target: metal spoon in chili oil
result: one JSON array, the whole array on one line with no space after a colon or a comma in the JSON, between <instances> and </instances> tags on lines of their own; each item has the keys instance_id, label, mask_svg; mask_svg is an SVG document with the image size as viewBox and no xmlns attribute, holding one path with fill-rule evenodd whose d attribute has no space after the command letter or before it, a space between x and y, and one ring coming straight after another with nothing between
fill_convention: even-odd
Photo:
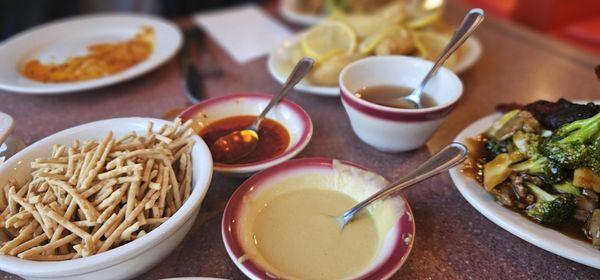
<instances>
[{"instance_id":1,"label":"metal spoon in chili oil","mask_svg":"<svg viewBox=\"0 0 600 280\"><path fill-rule=\"evenodd\" d=\"M265 118L268 112L283 99L292 88L305 77L312 68L314 60L307 58L302 58L295 66L287 80L278 94L274 96L262 112L250 126L244 129L234 131L217 139L210 147L211 153L215 162L226 163L231 163L239 160L250 154L257 146L259 139L260 141L258 132L261 127L261 123Z\"/></svg>"}]
</instances>

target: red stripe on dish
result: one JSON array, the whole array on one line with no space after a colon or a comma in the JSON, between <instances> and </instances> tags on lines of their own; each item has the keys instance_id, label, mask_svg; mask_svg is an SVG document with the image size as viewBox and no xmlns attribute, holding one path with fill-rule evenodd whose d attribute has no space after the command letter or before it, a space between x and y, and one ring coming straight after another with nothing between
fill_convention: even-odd
<instances>
[{"instance_id":1,"label":"red stripe on dish","mask_svg":"<svg viewBox=\"0 0 600 280\"><path fill-rule=\"evenodd\" d=\"M349 106L363 113L373 117L393 121L416 122L435 120L443 118L451 112L455 104L458 100L458 98L442 106L438 106L430 108L420 109L400 109L388 107L368 102L358 98L351 94L345 92L344 90L340 89L340 95L343 101Z\"/></svg>"},{"instance_id":2,"label":"red stripe on dish","mask_svg":"<svg viewBox=\"0 0 600 280\"><path fill-rule=\"evenodd\" d=\"M307 112L303 110L300 106L284 98L279 104L288 107L298 115L302 124L301 134L298 142L284 151L284 152L272 158L254 162L241 164L234 164L212 163L217 167L232 168L253 166L271 162L287 156L300 148L308 142L313 132L313 125ZM179 115L183 121L192 118L197 114L201 112L203 108L207 108L213 106L217 106L222 103L228 102L232 99L238 99L242 98L263 100L270 101L274 95L255 93L241 93L239 94L234 94L207 99L188 108Z\"/></svg>"},{"instance_id":3,"label":"red stripe on dish","mask_svg":"<svg viewBox=\"0 0 600 280\"><path fill-rule=\"evenodd\" d=\"M287 171L302 168L320 168L329 170L332 169L333 160L328 158L306 158L302 159L291 160L264 170L254 175L242 183L229 199L224 211L222 223L222 234L223 240L234 262L236 262L246 254L241 247L241 242L238 236L238 218L241 214L244 197L259 189L258 186L266 186L267 181L277 176L281 176ZM402 266L410 253L414 242L415 228L412 211L404 195L400 194L399 197L404 200L405 208L405 213L396 224L395 227L399 229L391 253L386 257L384 261L360 276L358 279L383 279L388 278ZM249 259L237 264L256 277L263 279L274 279L271 275L251 259ZM370 171L370 170L357 164L345 161L341 161L342 163L356 167L365 170ZM407 237L411 239L407 243L403 239Z\"/></svg>"}]
</instances>

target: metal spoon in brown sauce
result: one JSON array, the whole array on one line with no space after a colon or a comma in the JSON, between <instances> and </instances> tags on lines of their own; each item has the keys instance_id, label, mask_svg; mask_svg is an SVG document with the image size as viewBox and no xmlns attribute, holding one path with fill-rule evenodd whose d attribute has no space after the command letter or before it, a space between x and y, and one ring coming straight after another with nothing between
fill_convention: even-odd
<instances>
[{"instance_id":1,"label":"metal spoon in brown sauce","mask_svg":"<svg viewBox=\"0 0 600 280\"><path fill-rule=\"evenodd\" d=\"M258 132L262 122L270 110L283 99L286 94L300 81L301 81L312 68L314 60L307 58L302 58L296 65L287 80L278 94L274 96L266 107L251 125L244 129L234 131L216 140L210 147L211 153L215 162L226 163L234 162L245 157L255 149L259 140L259 136Z\"/></svg>"}]
</instances>

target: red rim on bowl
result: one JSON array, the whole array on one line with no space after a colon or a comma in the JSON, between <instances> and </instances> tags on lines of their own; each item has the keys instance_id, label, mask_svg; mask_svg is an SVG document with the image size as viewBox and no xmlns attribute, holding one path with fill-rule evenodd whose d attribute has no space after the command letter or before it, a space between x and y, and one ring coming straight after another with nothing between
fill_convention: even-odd
<instances>
[{"instance_id":1,"label":"red rim on bowl","mask_svg":"<svg viewBox=\"0 0 600 280\"><path fill-rule=\"evenodd\" d=\"M285 173L297 169L313 168L325 170L331 170L333 167L333 159L325 158L305 158L299 159L291 160L259 172L243 182L231 196L225 208L222 223L222 235L224 244L230 257L240 270L250 277L262 279L273 279L273 276L266 271L251 259L246 260L242 262L238 261L245 255L238 234L238 218L242 213L242 206L246 195L252 192L259 190L261 186L266 186L268 181L277 176L285 176ZM414 242L415 228L412 211L405 197L402 194L398 196L404 201L405 207L405 212L396 223L393 229L398 229L397 235L394 239L395 243L388 256L375 267L366 272L360 279L384 279L388 278L392 275L403 265L411 251ZM369 169L353 163L345 161L340 162L368 171Z\"/></svg>"},{"instance_id":2,"label":"red rim on bowl","mask_svg":"<svg viewBox=\"0 0 600 280\"><path fill-rule=\"evenodd\" d=\"M265 168L283 161L287 158L293 157L306 147L312 136L313 130L313 125L308 113L295 103L284 98L277 106L285 106L295 113L300 118L301 128L301 134L297 143L289 147L282 153L272 158L249 163L237 164L232 164L214 163L215 168L219 169L233 169L253 167L261 165L266 165ZM272 99L273 95L258 93L239 93L207 99L188 108L179 115L184 121L193 117L204 109L222 104L237 99L251 99L269 101ZM282 124L289 132L289 128Z\"/></svg>"},{"instance_id":3,"label":"red rim on bowl","mask_svg":"<svg viewBox=\"0 0 600 280\"><path fill-rule=\"evenodd\" d=\"M392 58L406 60L414 60L423 63L433 63L419 58L400 56L381 56L379 57L372 57L356 61L346 66L340 74L339 82L340 94L342 101L356 110L368 115L378 118L394 121L417 122L441 119L450 113L456 104L461 99L463 88L462 83L458 77L451 71L443 67L439 69L439 74L444 74L448 75L460 85L459 92L456 97L443 104L428 108L416 109L404 109L388 107L370 102L357 97L345 87L343 80L345 73L351 68L361 64L367 63L373 59L388 59Z\"/></svg>"}]
</instances>

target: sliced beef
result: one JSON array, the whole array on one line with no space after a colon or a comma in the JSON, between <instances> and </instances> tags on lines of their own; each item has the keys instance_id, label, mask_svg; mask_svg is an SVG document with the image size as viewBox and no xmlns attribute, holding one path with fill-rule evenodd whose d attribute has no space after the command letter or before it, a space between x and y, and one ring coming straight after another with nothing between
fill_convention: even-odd
<instances>
[{"instance_id":1,"label":"sliced beef","mask_svg":"<svg viewBox=\"0 0 600 280\"><path fill-rule=\"evenodd\" d=\"M590 103L584 105L572 103L566 100L561 98L557 102L553 102L542 100L531 103L525 106L525 109L531 113L537 120L543 126L548 129L554 130L565 124L581 119L589 118L600 112L600 106Z\"/></svg>"},{"instance_id":2,"label":"sliced beef","mask_svg":"<svg viewBox=\"0 0 600 280\"><path fill-rule=\"evenodd\" d=\"M529 205L535 202L535 198L533 195L529 194L527 188L523 184L523 178L517 174L511 174L510 178L505 181L497 186L492 190L492 193L500 203L510 208L522 210L526 208Z\"/></svg>"},{"instance_id":3,"label":"sliced beef","mask_svg":"<svg viewBox=\"0 0 600 280\"><path fill-rule=\"evenodd\" d=\"M524 106L521 104L514 102L510 103L502 103L497 105L495 109L499 112L504 113L517 109L522 110L524 109Z\"/></svg>"},{"instance_id":4,"label":"sliced beef","mask_svg":"<svg viewBox=\"0 0 600 280\"><path fill-rule=\"evenodd\" d=\"M600 249L600 209L595 209L597 210L594 210L590 218L587 222L584 228L584 231L588 237L592 240L592 244L595 248Z\"/></svg>"},{"instance_id":5,"label":"sliced beef","mask_svg":"<svg viewBox=\"0 0 600 280\"><path fill-rule=\"evenodd\" d=\"M593 211L598 208L599 199L597 194L593 190L583 189L582 191L582 195L576 197L575 200L576 207L572 217L581 222L586 222L591 216Z\"/></svg>"}]
</instances>

